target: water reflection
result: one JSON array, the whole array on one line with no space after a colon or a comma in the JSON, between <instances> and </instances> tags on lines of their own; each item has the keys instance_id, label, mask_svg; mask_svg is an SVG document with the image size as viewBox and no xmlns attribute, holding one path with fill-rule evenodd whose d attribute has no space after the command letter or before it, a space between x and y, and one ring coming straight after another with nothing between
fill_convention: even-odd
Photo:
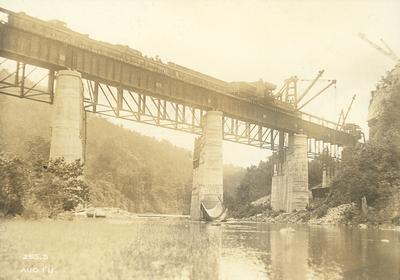
<instances>
[{"instance_id":1,"label":"water reflection","mask_svg":"<svg viewBox=\"0 0 400 280\"><path fill-rule=\"evenodd\" d=\"M309 253L308 250L309 236L307 231L297 231L291 227L285 227L287 228L275 229L270 229L271 251L272 268L270 272L270 277L274 279L291 279L294 275L298 279L308 279L307 275L305 275L307 271L307 262Z\"/></svg>"},{"instance_id":2,"label":"water reflection","mask_svg":"<svg viewBox=\"0 0 400 280\"><path fill-rule=\"evenodd\" d=\"M243 225L225 225L223 233L223 244L221 260L221 270L220 279L400 279L400 233L371 230L352 229L341 227L319 227L272 225L252 224L243 229ZM381 242L384 238L389 242Z\"/></svg>"},{"instance_id":3,"label":"water reflection","mask_svg":"<svg viewBox=\"0 0 400 280\"><path fill-rule=\"evenodd\" d=\"M191 272L190 279L217 279L219 278L222 242L222 230L220 226L209 226L199 223L190 223L190 232L191 236L189 265L191 268Z\"/></svg>"},{"instance_id":4,"label":"water reflection","mask_svg":"<svg viewBox=\"0 0 400 280\"><path fill-rule=\"evenodd\" d=\"M122 260L130 259L126 263L128 275L124 272L121 279L133 275L138 279L303 279L399 279L400 271L400 233L391 231L364 230L340 227L270 225L264 224L226 224L217 225L185 221L174 222L147 221L141 224L134 224L136 236L130 246L123 251Z\"/></svg>"}]
</instances>

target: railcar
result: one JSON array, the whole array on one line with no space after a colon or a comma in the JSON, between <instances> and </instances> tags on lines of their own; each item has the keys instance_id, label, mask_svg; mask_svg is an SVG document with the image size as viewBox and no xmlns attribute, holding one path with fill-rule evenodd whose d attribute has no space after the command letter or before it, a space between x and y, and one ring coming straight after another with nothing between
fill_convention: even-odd
<instances>
[{"instance_id":1,"label":"railcar","mask_svg":"<svg viewBox=\"0 0 400 280\"><path fill-rule=\"evenodd\" d=\"M82 34L69 29L64 22L57 20L44 21L27 15L23 12L19 13L14 13L10 12L8 20L8 24L25 31L38 34L44 37L54 39L60 42L62 45L58 54L49 60L56 63L64 64L68 45L76 47L132 64L177 79L221 93L237 96L241 98L250 100L252 102L264 105L274 105L286 110L293 110L292 106L278 100L273 97L272 92L277 87L273 84L260 80L256 82L233 82L229 83L185 67L171 62L163 63L158 59L155 60L144 56L140 51L133 49L126 45L116 45L92 39L86 34ZM21 48L28 46L37 50L38 57L47 53L46 46L38 42L29 41L22 44Z\"/></svg>"}]
</instances>

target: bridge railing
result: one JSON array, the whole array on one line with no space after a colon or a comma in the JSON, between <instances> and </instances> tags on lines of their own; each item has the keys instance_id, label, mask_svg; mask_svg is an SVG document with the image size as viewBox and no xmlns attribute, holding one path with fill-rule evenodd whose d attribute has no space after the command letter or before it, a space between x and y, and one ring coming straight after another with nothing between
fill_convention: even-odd
<instances>
[{"instance_id":1,"label":"bridge railing","mask_svg":"<svg viewBox=\"0 0 400 280\"><path fill-rule=\"evenodd\" d=\"M302 120L304 120L310 122L326 127L336 130L338 130L338 126L337 123L327 120L324 119L307 113L301 112L300 111Z\"/></svg>"},{"instance_id":2,"label":"bridge railing","mask_svg":"<svg viewBox=\"0 0 400 280\"><path fill-rule=\"evenodd\" d=\"M116 118L144 123L185 132L189 132L198 135L202 134L202 120L205 110L187 105L169 101L165 99L154 97L143 92L137 92L122 88L112 86L91 80L83 79L83 94L85 111ZM0 94L10 95L16 97L48 103L52 103L53 99L54 83L55 76L53 71L16 61L0 60ZM283 132L283 139L281 143L279 135L281 131L257 124L249 121L245 121L232 117L224 116L223 122L224 130L223 136L224 140L270 150L277 151L282 148L287 149L289 145L289 136L288 132ZM321 140L308 138L308 158L314 158L321 155L326 149L333 158L340 160L341 147ZM327 125L333 127L335 124L309 114L303 113L304 120Z\"/></svg>"}]
</instances>

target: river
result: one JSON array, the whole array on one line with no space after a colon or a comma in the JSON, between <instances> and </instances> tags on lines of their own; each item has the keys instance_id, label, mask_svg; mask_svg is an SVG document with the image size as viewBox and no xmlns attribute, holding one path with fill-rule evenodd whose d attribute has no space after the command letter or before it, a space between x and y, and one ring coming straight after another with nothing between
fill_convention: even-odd
<instances>
[{"instance_id":1,"label":"river","mask_svg":"<svg viewBox=\"0 0 400 280\"><path fill-rule=\"evenodd\" d=\"M35 266L51 268L53 275L52 279L233 279L383 279L400 279L400 232L332 226L282 225L259 223L230 223L213 224L198 222L192 222L185 218L161 217L141 217L130 219L86 219L71 221L11 221L4 224L2 235L2 244L8 248L8 253L3 255L4 273L10 279L42 279L42 275L25 274L21 276L22 268ZM47 256L42 260L21 258L29 252Z\"/></svg>"},{"instance_id":2,"label":"river","mask_svg":"<svg viewBox=\"0 0 400 280\"><path fill-rule=\"evenodd\" d=\"M340 226L279 225L260 223L227 223L215 224L192 222L186 221L177 222L165 221L155 226L163 236L170 236L166 238L152 236L142 239L146 242L151 242L156 246L170 251L155 262L165 268L166 277L181 279L236 279L240 280L251 279L400 279L400 232L371 229L363 229ZM141 232L146 234L153 229L157 219L150 219L140 224ZM173 260L179 269L175 270L168 263ZM180 259L179 255L185 256Z\"/></svg>"},{"instance_id":3,"label":"river","mask_svg":"<svg viewBox=\"0 0 400 280\"><path fill-rule=\"evenodd\" d=\"M300 225L294 226L258 224L226 224L219 229L208 229L221 239L218 260L220 269L219 274L222 279L400 279L400 233L395 232L372 230L361 230L357 228L349 228L337 226L306 226Z\"/></svg>"}]
</instances>

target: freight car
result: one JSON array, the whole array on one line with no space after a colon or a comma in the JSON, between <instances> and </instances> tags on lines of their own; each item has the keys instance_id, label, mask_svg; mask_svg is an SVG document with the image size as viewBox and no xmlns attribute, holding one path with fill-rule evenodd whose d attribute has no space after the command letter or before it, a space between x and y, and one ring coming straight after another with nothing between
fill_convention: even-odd
<instances>
[{"instance_id":1,"label":"freight car","mask_svg":"<svg viewBox=\"0 0 400 280\"><path fill-rule=\"evenodd\" d=\"M260 80L256 82L233 82L229 83L204 74L177 64L170 62L164 63L159 59L148 58L142 55L140 51L133 49L125 45L116 45L92 39L86 34L82 34L69 29L64 22L56 20L45 21L29 16L24 13L16 13L9 11L8 24L27 32L39 34L44 37L54 39L63 44L60 52L51 60L55 63L64 63L66 58L67 50L69 46L77 47L85 50L105 56L156 72L169 77L187 82L219 93L231 95L250 100L252 102L267 105L273 104L287 110L292 110L291 106L274 98L272 93L276 86L270 83ZM40 42L25 42L32 48L37 48L39 53Z\"/></svg>"}]
</instances>

